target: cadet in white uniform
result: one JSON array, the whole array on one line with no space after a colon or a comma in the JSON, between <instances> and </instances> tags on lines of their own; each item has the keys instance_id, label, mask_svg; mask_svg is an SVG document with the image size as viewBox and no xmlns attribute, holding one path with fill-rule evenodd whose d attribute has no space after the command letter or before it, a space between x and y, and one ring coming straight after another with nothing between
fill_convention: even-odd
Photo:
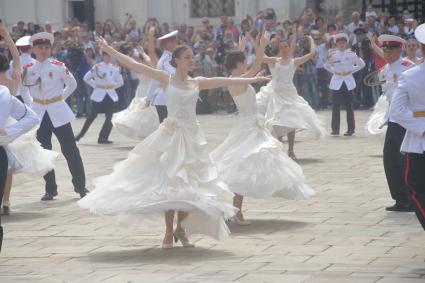
<instances>
[{"instance_id":1,"label":"cadet in white uniform","mask_svg":"<svg viewBox=\"0 0 425 283\"><path fill-rule=\"evenodd\" d=\"M15 45L16 45L20 52L21 53L20 57L21 71L22 74L23 70L23 66L28 64L35 63L35 59L31 58L31 53L32 47L30 43L30 37L32 36L24 36L16 41ZM32 99L29 93L28 88L21 86L20 85L17 91L16 96L16 97L30 107L32 103ZM12 77L13 68L12 70L13 63L13 59L10 63L10 67L7 73L9 77Z\"/></svg>"},{"instance_id":2,"label":"cadet in white uniform","mask_svg":"<svg viewBox=\"0 0 425 283\"><path fill-rule=\"evenodd\" d=\"M337 47L338 48L329 50L328 58L324 66L324 68L334 75L331 79L329 88L333 91L332 102L333 100L332 119L332 135L339 135L340 129L340 105L344 102L347 115L347 132L343 135L348 136L354 135L355 130L355 123L354 112L352 103L353 97L353 91L356 87L356 82L352 74L360 70L365 66L365 62L359 57L352 50L348 49L348 36L344 33L339 33L334 36Z\"/></svg>"},{"instance_id":3,"label":"cadet in white uniform","mask_svg":"<svg viewBox=\"0 0 425 283\"><path fill-rule=\"evenodd\" d=\"M424 93L425 87L425 62L402 73L398 81L398 86L393 95L390 107L389 118L402 126L407 130L401 146L401 152L405 153L406 157L405 181L411 194L412 201L415 207L415 212L422 226L425 231L425 97ZM425 23L416 28L415 33L416 38L421 44L422 51L425 55Z\"/></svg>"},{"instance_id":4,"label":"cadet in white uniform","mask_svg":"<svg viewBox=\"0 0 425 283\"><path fill-rule=\"evenodd\" d=\"M400 149L406 130L392 119L388 119L388 112L385 117L388 124L385 139L383 153L384 168L389 189L392 197L395 201L395 205L385 208L390 211L409 212L414 210L410 203L410 199L407 188L404 182L404 157L400 153ZM387 63L381 70L379 74L380 80L384 82L382 89L387 101L391 104L393 93L397 86L400 74L414 65L411 61L402 58L402 45L406 43L402 38L392 35L382 35L377 39L380 41L383 52L383 56Z\"/></svg>"},{"instance_id":5,"label":"cadet in white uniform","mask_svg":"<svg viewBox=\"0 0 425 283\"><path fill-rule=\"evenodd\" d=\"M27 132L39 122L37 115L32 110L28 108L16 98L11 95L8 88L0 84L0 203L3 198L3 190L5 185L8 168L8 158L4 147L18 137ZM14 118L17 122L5 128L6 123L9 117ZM0 222L0 251L2 246L3 234L3 229L1 225L1 219Z\"/></svg>"},{"instance_id":6,"label":"cadet in white uniform","mask_svg":"<svg viewBox=\"0 0 425 283\"><path fill-rule=\"evenodd\" d=\"M84 81L94 89L90 98L92 101L92 110L90 114L87 118L80 133L75 138L77 142L85 135L90 126L96 118L99 113L105 113L105 121L99 134L98 141L99 144L108 144L113 143L108 140L110 134L113 126L111 122L114 110L114 105L118 100L118 94L116 93L116 89L122 86L124 83L119 67L111 63L111 58L107 53L103 53L103 62L97 64L89 71L84 75Z\"/></svg>"},{"instance_id":7,"label":"cadet in white uniform","mask_svg":"<svg viewBox=\"0 0 425 283\"><path fill-rule=\"evenodd\" d=\"M170 74L175 74L175 67L171 65L172 57L172 53L177 45L177 36L178 32L177 30L158 38L161 45L164 49L163 53L158 62L156 68L164 71ZM157 110L160 122L161 123L168 116L167 110L166 103L164 95L164 90L156 80L152 80L149 87L147 99L149 103L155 106Z\"/></svg>"},{"instance_id":8,"label":"cadet in white uniform","mask_svg":"<svg viewBox=\"0 0 425 283\"><path fill-rule=\"evenodd\" d=\"M84 197L88 191L85 189L85 175L83 163L75 141L71 125L71 121L75 119L73 112L65 101L73 92L76 88L76 80L63 63L50 58L54 38L51 33L43 32L32 35L30 40L36 57L36 62L28 65L24 66L23 79L23 85L29 88L30 93L33 99L32 109L36 112L41 121L41 125L37 132L37 138L44 149L52 149L52 133L54 133L58 139L61 146L61 150L67 161L72 177L72 182L74 186L74 191L80 194L80 197ZM43 176L46 182L45 193L41 200L52 200L57 194L57 187L54 170Z\"/></svg>"}]
</instances>

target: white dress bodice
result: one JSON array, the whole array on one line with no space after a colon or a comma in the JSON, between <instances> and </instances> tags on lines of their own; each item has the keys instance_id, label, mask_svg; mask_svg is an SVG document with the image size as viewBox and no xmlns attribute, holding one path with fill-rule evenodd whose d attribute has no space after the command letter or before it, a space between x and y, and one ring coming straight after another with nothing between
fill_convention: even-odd
<instances>
[{"instance_id":1,"label":"white dress bodice","mask_svg":"<svg viewBox=\"0 0 425 283\"><path fill-rule=\"evenodd\" d=\"M197 125L198 123L196 116L196 105L198 97L199 91L198 87L193 87L189 89L184 89L176 86L170 82L167 88L164 93L165 97L168 114L168 118L177 120L187 125Z\"/></svg>"},{"instance_id":2,"label":"white dress bodice","mask_svg":"<svg viewBox=\"0 0 425 283\"><path fill-rule=\"evenodd\" d=\"M272 80L271 82L274 87L294 87L293 84L293 79L295 71L295 68L294 63L292 58L287 64L283 64L279 62L274 64L270 69L272 76Z\"/></svg>"},{"instance_id":3,"label":"white dress bodice","mask_svg":"<svg viewBox=\"0 0 425 283\"><path fill-rule=\"evenodd\" d=\"M239 113L239 117L241 118L256 117L257 112L256 99L256 94L254 88L250 85L248 85L247 89L242 93L233 97L233 99L237 107Z\"/></svg>"}]
</instances>

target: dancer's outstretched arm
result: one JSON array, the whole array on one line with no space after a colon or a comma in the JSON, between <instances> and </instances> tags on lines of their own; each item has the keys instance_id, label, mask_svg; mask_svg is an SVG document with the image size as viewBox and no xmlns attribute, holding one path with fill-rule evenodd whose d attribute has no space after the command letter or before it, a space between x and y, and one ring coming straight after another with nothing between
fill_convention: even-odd
<instances>
[{"instance_id":1,"label":"dancer's outstretched arm","mask_svg":"<svg viewBox=\"0 0 425 283\"><path fill-rule=\"evenodd\" d=\"M12 75L11 75L13 83L12 89L10 91L12 95L16 95L17 88L18 88L21 82L21 68L20 57L19 52L14 42L3 23L0 20L0 37L4 37L3 38L7 46L11 53L13 62L12 69Z\"/></svg>"},{"instance_id":2,"label":"dancer's outstretched arm","mask_svg":"<svg viewBox=\"0 0 425 283\"><path fill-rule=\"evenodd\" d=\"M296 48L297 37L298 27L298 26L295 22L292 27L292 37L290 43L290 57L292 57L294 52Z\"/></svg>"},{"instance_id":3,"label":"dancer's outstretched arm","mask_svg":"<svg viewBox=\"0 0 425 283\"><path fill-rule=\"evenodd\" d=\"M297 67L303 64L314 57L316 53L315 44L313 38L310 36L306 36L309 38L310 42L310 52L307 54L301 57L295 58L294 61L295 66Z\"/></svg>"},{"instance_id":4,"label":"dancer's outstretched arm","mask_svg":"<svg viewBox=\"0 0 425 283\"><path fill-rule=\"evenodd\" d=\"M249 84L262 81L266 81L270 80L270 77L260 76L255 76L257 77L249 78L243 78L237 77L233 78L217 77L208 78L202 77L197 77L195 78L197 81L199 85L199 89L202 90L212 89L222 87L226 87L239 85L244 84Z\"/></svg>"},{"instance_id":5,"label":"dancer's outstretched arm","mask_svg":"<svg viewBox=\"0 0 425 283\"><path fill-rule=\"evenodd\" d=\"M267 32L263 32L263 33L258 35L256 39L254 44L254 48L256 53L255 56L256 56L254 61L251 67L247 72L240 76L243 78L250 78L256 76L257 73L261 70L261 66L263 61L265 47L268 45L269 41L269 35Z\"/></svg>"},{"instance_id":6,"label":"dancer's outstretched arm","mask_svg":"<svg viewBox=\"0 0 425 283\"><path fill-rule=\"evenodd\" d=\"M152 79L159 81L161 84L166 85L168 84L169 74L161 70L158 70L138 62L132 58L119 52L110 46L102 37L98 37L97 42L101 49L119 62L121 66L128 68L134 71Z\"/></svg>"}]
</instances>

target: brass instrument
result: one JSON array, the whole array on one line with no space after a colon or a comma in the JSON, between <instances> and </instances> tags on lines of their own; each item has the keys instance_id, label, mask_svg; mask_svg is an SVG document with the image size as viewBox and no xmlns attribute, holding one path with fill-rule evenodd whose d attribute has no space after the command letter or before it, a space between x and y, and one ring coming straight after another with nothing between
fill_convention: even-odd
<instances>
[{"instance_id":1,"label":"brass instrument","mask_svg":"<svg viewBox=\"0 0 425 283\"><path fill-rule=\"evenodd\" d=\"M377 82L376 80L377 76L380 70L376 70L376 71L371 72L364 77L363 82L366 86L373 87L383 85L385 82L385 80L379 80L379 77Z\"/></svg>"}]
</instances>

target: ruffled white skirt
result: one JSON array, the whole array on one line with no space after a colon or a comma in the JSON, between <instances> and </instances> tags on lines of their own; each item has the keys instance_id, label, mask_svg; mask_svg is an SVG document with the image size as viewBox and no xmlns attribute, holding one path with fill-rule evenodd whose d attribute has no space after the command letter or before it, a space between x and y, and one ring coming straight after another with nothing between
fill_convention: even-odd
<instances>
[{"instance_id":1,"label":"ruffled white skirt","mask_svg":"<svg viewBox=\"0 0 425 283\"><path fill-rule=\"evenodd\" d=\"M211 154L213 160L217 165L220 175L233 192L245 196L257 198L282 197L288 199L306 199L316 193L306 184L302 169L299 165L286 155L280 142L274 138L264 126L260 118L252 117L239 117L240 121L238 125L233 128L223 143L218 146Z\"/></svg>"},{"instance_id":2,"label":"ruffled white skirt","mask_svg":"<svg viewBox=\"0 0 425 283\"><path fill-rule=\"evenodd\" d=\"M190 212L182 224L188 234L203 234L218 239L228 235L229 231L224 219L232 217L236 211L232 204L233 195L219 178L217 170L211 162L202 133L197 125L185 125L175 118L167 118L155 132L137 145L130 153L127 159L115 165L113 172L109 175L95 179L95 190L78 202L80 206L88 209L93 213L103 215L110 215L120 222L135 228L151 228L152 224L164 224L164 211L173 210Z\"/></svg>"},{"instance_id":3,"label":"ruffled white skirt","mask_svg":"<svg viewBox=\"0 0 425 283\"><path fill-rule=\"evenodd\" d=\"M259 106L259 110L264 109L264 105L267 100L267 106L265 116L266 122L266 126L272 130L275 136L282 136L295 130L307 130L317 138L322 137L325 135L324 123L319 119L315 112L305 100L300 96L298 94L294 86L285 84L275 85L271 82L265 86L262 87L257 95L257 102Z\"/></svg>"},{"instance_id":4,"label":"ruffled white skirt","mask_svg":"<svg viewBox=\"0 0 425 283\"><path fill-rule=\"evenodd\" d=\"M36 180L40 178L50 171L54 169L54 163L58 156L58 153L54 151L43 149L35 137L36 131L33 130L18 138L6 147L6 152L8 156L9 169L14 175L13 184L17 185Z\"/></svg>"},{"instance_id":5,"label":"ruffled white skirt","mask_svg":"<svg viewBox=\"0 0 425 283\"><path fill-rule=\"evenodd\" d=\"M132 101L128 108L118 113L114 114L112 121L115 128L124 135L130 138L137 140L142 140L148 136L156 130L159 126L159 119L155 107L152 106L146 107L146 99L143 97L136 97Z\"/></svg>"},{"instance_id":6,"label":"ruffled white skirt","mask_svg":"<svg viewBox=\"0 0 425 283\"><path fill-rule=\"evenodd\" d=\"M369 119L366 126L368 132L372 135L378 136L384 140L385 136L387 128L386 113L388 112L389 104L386 97L382 94L377 101L375 105L374 110Z\"/></svg>"}]
</instances>

